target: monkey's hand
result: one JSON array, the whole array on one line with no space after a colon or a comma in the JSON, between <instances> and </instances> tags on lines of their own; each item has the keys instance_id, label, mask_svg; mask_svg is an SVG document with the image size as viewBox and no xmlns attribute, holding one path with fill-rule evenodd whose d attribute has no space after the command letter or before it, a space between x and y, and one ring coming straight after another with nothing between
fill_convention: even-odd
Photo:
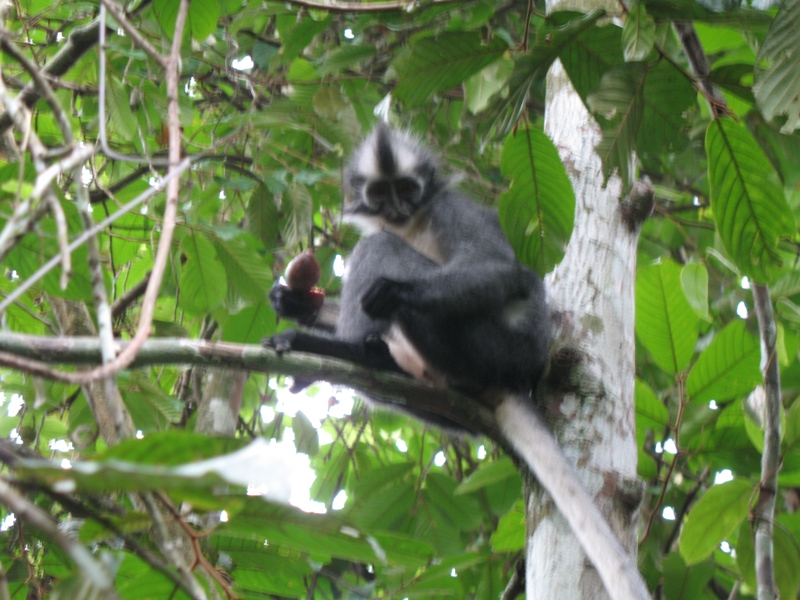
<instances>
[{"instance_id":1,"label":"monkey's hand","mask_svg":"<svg viewBox=\"0 0 800 600\"><path fill-rule=\"evenodd\" d=\"M314 290L306 291L293 290L276 282L270 291L269 296L270 302L277 315L282 318L288 318L303 324L309 324L314 322L323 302L324 298L320 292Z\"/></svg>"},{"instance_id":2,"label":"monkey's hand","mask_svg":"<svg viewBox=\"0 0 800 600\"><path fill-rule=\"evenodd\" d=\"M361 298L361 304L364 311L371 317L387 319L393 316L401 307L409 305L413 302L414 296L413 284L408 282L401 282L381 277L375 281Z\"/></svg>"}]
</instances>

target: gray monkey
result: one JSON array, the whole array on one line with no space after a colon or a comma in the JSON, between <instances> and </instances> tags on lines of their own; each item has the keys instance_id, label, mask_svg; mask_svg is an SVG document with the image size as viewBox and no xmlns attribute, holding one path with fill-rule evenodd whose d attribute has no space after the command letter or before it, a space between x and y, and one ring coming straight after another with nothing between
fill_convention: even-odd
<instances>
[{"instance_id":1,"label":"gray monkey","mask_svg":"<svg viewBox=\"0 0 800 600\"><path fill-rule=\"evenodd\" d=\"M360 228L363 237L350 256L335 324L329 307L317 313L302 305L303 294L276 285L270 296L277 314L334 331L334 339L293 332L272 341L279 350L293 349L337 356L372 367L405 371L415 377L478 397L495 395L499 390L528 394L538 381L546 360L550 334L550 321L542 282L534 272L520 264L501 229L495 212L480 206L451 187L449 179L443 177L436 157L424 146L406 134L380 123L354 154L344 174L345 219ZM411 411L418 417L441 426L459 428L435 414Z\"/></svg>"},{"instance_id":2,"label":"gray monkey","mask_svg":"<svg viewBox=\"0 0 800 600\"><path fill-rule=\"evenodd\" d=\"M304 294L277 284L269 295L276 313L333 333L333 337L289 331L266 341L280 352L292 349L343 358L369 367L404 371L414 377L465 392L493 409L501 435L547 490L575 533L613 600L644 600L651 597L634 563L626 554L533 405L530 395L540 378L547 358L550 336L550 316L542 281L534 272L520 264L502 231L495 213L460 194L441 173L438 161L428 148L406 134L380 123L354 154L344 174L345 218L361 229L362 237L349 259L339 306L327 305L318 311L305 300ZM431 412L406 409L417 417L446 428L461 429L459 424Z\"/></svg>"}]
</instances>

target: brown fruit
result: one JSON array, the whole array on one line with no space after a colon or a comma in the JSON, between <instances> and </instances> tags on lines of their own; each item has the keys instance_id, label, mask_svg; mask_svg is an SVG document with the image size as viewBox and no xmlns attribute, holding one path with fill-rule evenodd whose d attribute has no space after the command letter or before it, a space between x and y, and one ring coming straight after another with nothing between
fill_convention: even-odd
<instances>
[{"instance_id":1,"label":"brown fruit","mask_svg":"<svg viewBox=\"0 0 800 600\"><path fill-rule=\"evenodd\" d=\"M321 274L320 266L311 250L306 250L290 261L286 268L285 277L289 289L300 292L310 291L319 281Z\"/></svg>"}]
</instances>

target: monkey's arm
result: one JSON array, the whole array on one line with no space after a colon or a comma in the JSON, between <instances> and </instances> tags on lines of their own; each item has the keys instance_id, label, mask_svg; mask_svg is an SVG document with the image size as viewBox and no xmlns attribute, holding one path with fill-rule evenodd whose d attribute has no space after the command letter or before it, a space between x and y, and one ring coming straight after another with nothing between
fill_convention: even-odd
<instances>
[{"instance_id":1,"label":"monkey's arm","mask_svg":"<svg viewBox=\"0 0 800 600\"><path fill-rule=\"evenodd\" d=\"M386 278L378 278L361 298L364 310L373 317L390 318L402 305L422 310L438 312L455 316L500 310L515 301L540 301L544 312L544 291L542 283L536 274L516 263L499 261L467 264L449 263L420 278L409 281L398 281Z\"/></svg>"}]
</instances>

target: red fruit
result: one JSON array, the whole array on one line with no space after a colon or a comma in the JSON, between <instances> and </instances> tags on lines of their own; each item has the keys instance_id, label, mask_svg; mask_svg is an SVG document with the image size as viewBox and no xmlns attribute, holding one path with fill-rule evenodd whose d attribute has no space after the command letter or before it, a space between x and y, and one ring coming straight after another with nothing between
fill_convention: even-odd
<instances>
[{"instance_id":1,"label":"red fruit","mask_svg":"<svg viewBox=\"0 0 800 600\"><path fill-rule=\"evenodd\" d=\"M289 289L300 292L310 291L319 281L321 274L320 266L311 250L306 250L290 261L286 268L285 277Z\"/></svg>"},{"instance_id":2,"label":"red fruit","mask_svg":"<svg viewBox=\"0 0 800 600\"><path fill-rule=\"evenodd\" d=\"M323 304L325 295L323 290L319 288L313 288L307 292L308 296L308 300L313 307L315 311L319 311Z\"/></svg>"}]
</instances>

